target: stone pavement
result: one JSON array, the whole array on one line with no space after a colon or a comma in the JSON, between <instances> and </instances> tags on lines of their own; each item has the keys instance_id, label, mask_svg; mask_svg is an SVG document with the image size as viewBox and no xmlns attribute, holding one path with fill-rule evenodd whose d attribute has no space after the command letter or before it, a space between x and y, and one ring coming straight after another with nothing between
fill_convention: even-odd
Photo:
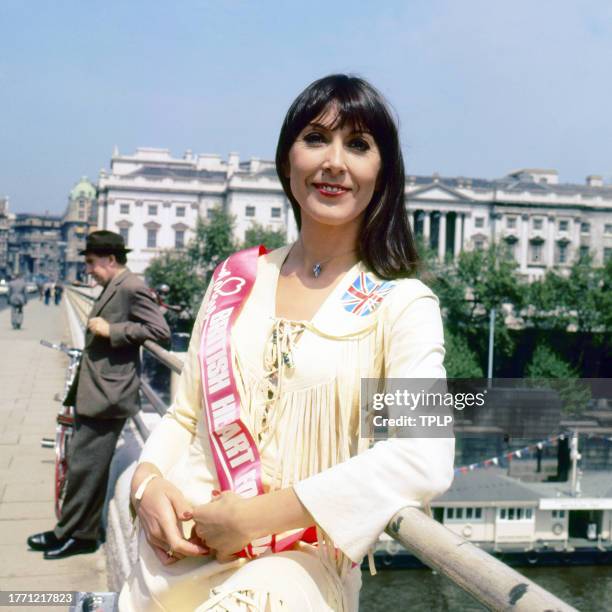
<instances>
[{"instance_id":1,"label":"stone pavement","mask_svg":"<svg viewBox=\"0 0 612 612\"><path fill-rule=\"evenodd\" d=\"M53 400L55 394L62 391L67 357L63 354L39 345L40 339L71 343L65 306L45 305L33 296L24 311L24 322L21 330L13 330L10 323L10 311L6 309L0 312L0 560L0 590L46 590L107 591L107 585L104 554L102 548L93 554L81 555L58 561L44 561L42 553L29 550L26 544L27 535L50 529L55 525L53 502L54 450L40 447L41 437L54 437L55 417L59 404Z\"/></svg>"}]
</instances>

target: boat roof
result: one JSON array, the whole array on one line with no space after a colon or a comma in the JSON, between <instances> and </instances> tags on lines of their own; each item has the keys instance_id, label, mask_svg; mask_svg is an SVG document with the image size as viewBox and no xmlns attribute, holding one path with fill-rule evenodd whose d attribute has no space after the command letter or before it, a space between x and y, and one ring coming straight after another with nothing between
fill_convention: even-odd
<instances>
[{"instance_id":1,"label":"boat roof","mask_svg":"<svg viewBox=\"0 0 612 612\"><path fill-rule=\"evenodd\" d=\"M526 482L507 476L504 468L489 467L457 474L450 489L432 502L432 506L458 505L463 504L498 506L512 504L537 507L541 499L571 498L570 491L570 482ZM612 498L612 472L607 470L583 472L580 478L581 498Z\"/></svg>"}]
</instances>

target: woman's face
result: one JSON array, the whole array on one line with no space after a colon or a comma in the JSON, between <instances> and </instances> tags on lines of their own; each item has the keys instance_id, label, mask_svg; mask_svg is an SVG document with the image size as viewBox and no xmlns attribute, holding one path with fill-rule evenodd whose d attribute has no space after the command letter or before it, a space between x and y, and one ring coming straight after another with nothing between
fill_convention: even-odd
<instances>
[{"instance_id":1,"label":"woman's face","mask_svg":"<svg viewBox=\"0 0 612 612\"><path fill-rule=\"evenodd\" d=\"M360 219L372 198L381 166L381 155L373 137L369 132L357 132L349 125L331 130L336 114L335 108L332 104L326 111L303 129L290 149L288 159L289 163L288 174L292 194L300 205L303 223L307 216L319 223L338 226Z\"/></svg>"}]
</instances>

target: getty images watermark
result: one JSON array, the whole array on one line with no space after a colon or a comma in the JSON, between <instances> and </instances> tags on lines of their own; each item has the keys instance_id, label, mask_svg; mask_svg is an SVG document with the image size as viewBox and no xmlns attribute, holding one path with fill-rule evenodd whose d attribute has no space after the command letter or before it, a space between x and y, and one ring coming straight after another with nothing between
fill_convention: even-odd
<instances>
[{"instance_id":1,"label":"getty images watermark","mask_svg":"<svg viewBox=\"0 0 612 612\"><path fill-rule=\"evenodd\" d=\"M599 403L612 397L612 381L608 379L419 379L361 379L361 437L379 439L395 437L445 438L454 436L455 432L498 434L507 438L529 438L558 429L563 419L576 418Z\"/></svg>"}]
</instances>

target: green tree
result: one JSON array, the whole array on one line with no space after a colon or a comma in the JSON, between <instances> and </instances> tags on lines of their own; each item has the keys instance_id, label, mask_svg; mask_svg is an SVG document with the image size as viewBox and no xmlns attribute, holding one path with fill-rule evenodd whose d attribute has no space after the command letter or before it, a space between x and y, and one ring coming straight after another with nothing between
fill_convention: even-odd
<instances>
[{"instance_id":1,"label":"green tree","mask_svg":"<svg viewBox=\"0 0 612 612\"><path fill-rule=\"evenodd\" d=\"M444 364L448 378L479 378L483 377L483 370L479 363L476 355L470 348L465 337L461 335L458 336L445 329L445 344L446 354Z\"/></svg>"},{"instance_id":2,"label":"green tree","mask_svg":"<svg viewBox=\"0 0 612 612\"><path fill-rule=\"evenodd\" d=\"M269 250L273 250L283 246L287 243L285 231L279 230L274 230L268 227L264 227L257 223L253 223L250 228L245 231L245 239L242 248L247 248L255 246L263 245Z\"/></svg>"},{"instance_id":3,"label":"green tree","mask_svg":"<svg viewBox=\"0 0 612 612\"><path fill-rule=\"evenodd\" d=\"M193 273L193 266L186 252L166 251L151 261L145 272L145 276L149 286L156 288L163 284L168 285L170 291L164 298L165 302L172 305L183 305L192 309L196 309L205 289L203 276Z\"/></svg>"},{"instance_id":4,"label":"green tree","mask_svg":"<svg viewBox=\"0 0 612 612\"><path fill-rule=\"evenodd\" d=\"M462 252L456 262L440 263L435 257L428 260L432 279L430 285L439 298L447 331L459 342L464 343L483 366L488 354L489 317L491 309L495 307L497 313L494 332L495 350L496 355L510 356L514 349L514 343L507 325L507 317L518 313L524 304L525 298L525 288L516 272L518 265L508 254L507 247L493 244L488 249Z\"/></svg>"},{"instance_id":5,"label":"green tree","mask_svg":"<svg viewBox=\"0 0 612 612\"><path fill-rule=\"evenodd\" d=\"M607 343L612 326L612 262L608 262L602 267L595 267L589 254L576 260L566 275L551 269L541 280L533 282L528 289L528 299L529 307L525 309L524 318L527 324L542 329L550 329L565 332L569 331L579 333L582 341L578 348L575 363L579 369L584 362L587 335L592 335L595 344Z\"/></svg>"},{"instance_id":6,"label":"green tree","mask_svg":"<svg viewBox=\"0 0 612 612\"><path fill-rule=\"evenodd\" d=\"M526 376L533 380L535 386L555 389L558 393L563 403L563 411L567 414L577 415L583 412L591 398L590 388L579 380L579 373L569 363L564 360L545 344L541 343L536 348L531 360L526 369Z\"/></svg>"},{"instance_id":7,"label":"green tree","mask_svg":"<svg viewBox=\"0 0 612 612\"><path fill-rule=\"evenodd\" d=\"M194 237L187 246L187 254L192 265L197 272L203 274L207 283L210 279L217 264L237 250L237 246L233 238L234 218L221 209L212 209L210 218L206 220L198 219Z\"/></svg>"}]
</instances>

